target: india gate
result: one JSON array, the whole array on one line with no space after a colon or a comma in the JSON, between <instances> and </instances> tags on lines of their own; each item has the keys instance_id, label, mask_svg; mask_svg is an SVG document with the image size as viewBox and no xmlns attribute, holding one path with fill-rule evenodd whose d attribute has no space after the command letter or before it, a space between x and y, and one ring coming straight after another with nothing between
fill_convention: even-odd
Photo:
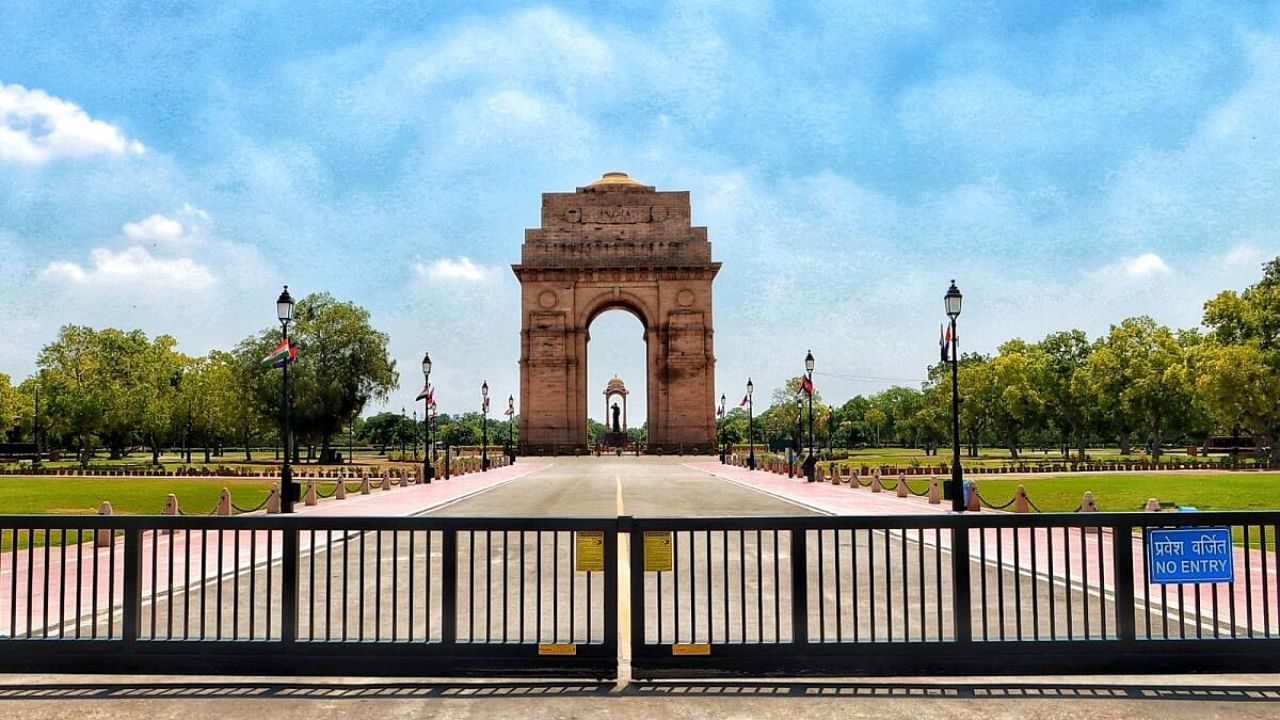
<instances>
[{"instance_id":1,"label":"india gate","mask_svg":"<svg viewBox=\"0 0 1280 720\"><path fill-rule=\"evenodd\" d=\"M659 191L617 171L573 191L542 194L541 227L526 230L520 263L511 266L521 285L522 323L520 365L520 452L544 454L587 448L588 427L587 349L591 322L604 311L622 308L637 317L643 326L646 351L648 445L652 451L709 450L715 447L712 285L721 263L712 261L706 227L692 227L688 191Z\"/></svg>"}]
</instances>

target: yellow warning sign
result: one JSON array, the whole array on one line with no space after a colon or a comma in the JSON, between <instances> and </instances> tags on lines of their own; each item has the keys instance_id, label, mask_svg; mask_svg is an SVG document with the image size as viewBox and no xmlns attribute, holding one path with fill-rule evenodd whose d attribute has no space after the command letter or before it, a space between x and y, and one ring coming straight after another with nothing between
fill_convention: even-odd
<instances>
[{"instance_id":1,"label":"yellow warning sign","mask_svg":"<svg viewBox=\"0 0 1280 720\"><path fill-rule=\"evenodd\" d=\"M576 655L576 644L550 643L543 643L538 645L538 655Z\"/></svg>"},{"instance_id":2,"label":"yellow warning sign","mask_svg":"<svg viewBox=\"0 0 1280 720\"><path fill-rule=\"evenodd\" d=\"M578 531L575 535L575 547L576 571L581 572L596 572L605 570L604 549L604 531Z\"/></svg>"},{"instance_id":3,"label":"yellow warning sign","mask_svg":"<svg viewBox=\"0 0 1280 720\"><path fill-rule=\"evenodd\" d=\"M688 644L676 644L672 646L672 653L677 656L686 655L711 655L711 648L710 644L704 643L690 643Z\"/></svg>"},{"instance_id":4,"label":"yellow warning sign","mask_svg":"<svg viewBox=\"0 0 1280 720\"><path fill-rule=\"evenodd\" d=\"M672 533L668 531L645 531L643 537L644 571L649 572L668 572L673 570L672 545Z\"/></svg>"}]
</instances>

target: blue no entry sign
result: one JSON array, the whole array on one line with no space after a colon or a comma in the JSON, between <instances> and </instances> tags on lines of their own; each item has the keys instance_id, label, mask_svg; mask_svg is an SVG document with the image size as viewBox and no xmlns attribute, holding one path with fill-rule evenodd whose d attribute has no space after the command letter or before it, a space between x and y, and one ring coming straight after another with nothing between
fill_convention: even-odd
<instances>
[{"instance_id":1,"label":"blue no entry sign","mask_svg":"<svg viewBox=\"0 0 1280 720\"><path fill-rule=\"evenodd\" d=\"M1232 543L1230 529L1225 527L1208 528L1149 529L1146 540L1148 577L1150 583L1159 584L1231 582L1234 576Z\"/></svg>"}]
</instances>

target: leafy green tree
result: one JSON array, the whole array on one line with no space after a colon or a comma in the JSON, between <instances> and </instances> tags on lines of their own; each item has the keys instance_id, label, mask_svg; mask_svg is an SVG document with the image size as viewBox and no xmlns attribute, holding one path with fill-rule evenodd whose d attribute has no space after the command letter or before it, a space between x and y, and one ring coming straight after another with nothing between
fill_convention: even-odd
<instances>
[{"instance_id":1,"label":"leafy green tree","mask_svg":"<svg viewBox=\"0 0 1280 720\"><path fill-rule=\"evenodd\" d=\"M1238 423L1257 438L1260 447L1270 447L1270 461L1280 464L1280 370L1268 363L1265 353L1255 344L1214 345L1199 349L1195 387L1196 400L1224 427Z\"/></svg>"},{"instance_id":2,"label":"leafy green tree","mask_svg":"<svg viewBox=\"0 0 1280 720\"><path fill-rule=\"evenodd\" d=\"M1063 440L1064 456L1068 446L1073 445L1078 450L1078 459L1083 460L1085 455L1085 443L1093 408L1087 395L1073 384L1075 376L1086 363L1090 349L1086 334L1081 329L1051 333L1034 347L1034 382L1049 420L1065 434Z\"/></svg>"},{"instance_id":3,"label":"leafy green tree","mask_svg":"<svg viewBox=\"0 0 1280 720\"><path fill-rule=\"evenodd\" d=\"M351 303L338 301L326 293L308 295L297 303L291 335L299 346L299 358L289 369L293 398L290 428L300 440L321 442L321 459L329 459L332 438L372 400L382 400L398 385L398 374L387 350L388 336L370 326L367 311ZM279 418L281 398L279 370L260 369L258 382L253 383L256 400L270 418ZM271 328L242 342L237 352L265 357L281 341L278 328Z\"/></svg>"},{"instance_id":4,"label":"leafy green tree","mask_svg":"<svg viewBox=\"0 0 1280 720\"><path fill-rule=\"evenodd\" d=\"M21 421L23 407L22 396L18 389L12 386L10 375L0 373L0 430L15 436L15 442L21 431Z\"/></svg>"}]
</instances>

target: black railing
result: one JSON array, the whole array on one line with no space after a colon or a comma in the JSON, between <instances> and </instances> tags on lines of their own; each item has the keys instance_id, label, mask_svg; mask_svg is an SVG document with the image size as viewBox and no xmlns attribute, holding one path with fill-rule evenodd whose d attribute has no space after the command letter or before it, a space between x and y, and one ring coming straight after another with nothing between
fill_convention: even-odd
<instances>
[{"instance_id":1,"label":"black railing","mask_svg":"<svg viewBox=\"0 0 1280 720\"><path fill-rule=\"evenodd\" d=\"M0 516L0 577L8 576L0 591L0 671L149 672L228 672L279 675L321 673L439 676L483 674L525 674L611 677L616 673L617 533L613 519L315 518L279 517L96 517ZM575 535L586 530L599 534L603 543L603 570L579 571L575 566Z\"/></svg>"},{"instance_id":2,"label":"black railing","mask_svg":"<svg viewBox=\"0 0 1280 720\"><path fill-rule=\"evenodd\" d=\"M803 673L852 674L1211 671L1274 671L1280 669L1280 606L1274 545L1280 512L1233 513L1012 515L1008 514L700 519L634 519L631 552L631 586L633 674L639 678L739 673L781 675ZM1149 527L1230 526L1235 536L1235 579L1232 583L1161 585L1148 584L1143 538ZM669 534L672 553L670 570L645 570L645 533Z\"/></svg>"},{"instance_id":3,"label":"black railing","mask_svg":"<svg viewBox=\"0 0 1280 720\"><path fill-rule=\"evenodd\" d=\"M631 668L635 677L747 674L954 674L1280 670L1280 587L1275 548L1280 512L1223 513L997 514L832 517L527 519L310 517L0 516L0 671L458 676L513 675L613 677L619 665L619 573L627 573ZM1147 582L1146 532L1154 527L1227 526L1233 533L1234 580L1210 584L1156 585ZM626 558L617 551L623 538L631 545Z\"/></svg>"}]
</instances>

